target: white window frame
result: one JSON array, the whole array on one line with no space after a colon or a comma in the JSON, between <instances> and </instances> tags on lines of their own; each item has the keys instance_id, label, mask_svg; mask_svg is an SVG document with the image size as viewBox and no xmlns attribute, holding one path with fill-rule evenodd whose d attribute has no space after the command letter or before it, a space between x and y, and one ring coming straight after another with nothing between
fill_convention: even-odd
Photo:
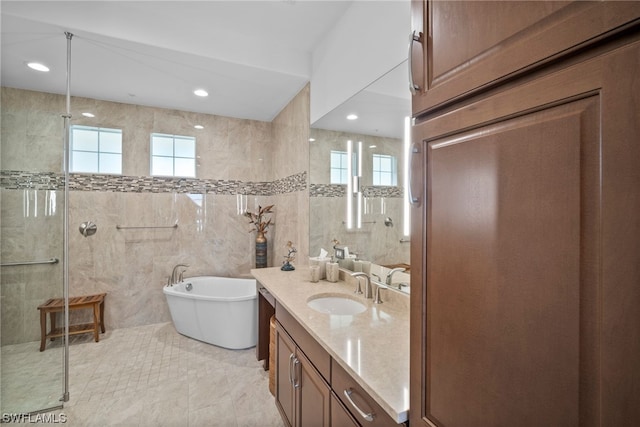
<instances>
[{"instance_id":1,"label":"white window frame","mask_svg":"<svg viewBox=\"0 0 640 427\"><path fill-rule=\"evenodd\" d=\"M150 176L162 176L191 178L195 178L197 174L196 165L197 167L196 158L197 142L195 137L190 136L166 134L160 133L152 133L150 137ZM159 155L154 155L154 137L169 138L173 140L173 156ZM177 139L193 141L194 149L193 157L175 156L175 144ZM172 159L172 175L162 174L154 174L153 165L154 158L168 158ZM176 159L189 159L193 161L193 176L183 175L176 175Z\"/></svg>"},{"instance_id":2,"label":"white window frame","mask_svg":"<svg viewBox=\"0 0 640 427\"><path fill-rule=\"evenodd\" d=\"M397 168L397 159L394 155L380 154L373 154L372 168L373 172L372 171L373 186L397 186L397 177L398 173ZM391 170L384 170L376 166L376 161L383 158L391 159ZM383 174L391 177L391 184L381 184L381 177Z\"/></svg>"},{"instance_id":3,"label":"white window frame","mask_svg":"<svg viewBox=\"0 0 640 427\"><path fill-rule=\"evenodd\" d=\"M339 184L346 185L349 178L348 173L347 159L348 153L345 151L335 150L331 150L330 155L330 184ZM339 182L333 181L333 170L340 170L340 178ZM336 165L332 162L335 154L340 155L340 164ZM346 178L343 181L343 177Z\"/></svg>"},{"instance_id":4,"label":"white window frame","mask_svg":"<svg viewBox=\"0 0 640 427\"><path fill-rule=\"evenodd\" d=\"M122 150L122 129L100 127L81 125L72 125L69 130L70 136L69 172L73 173L90 173L116 175L122 175L122 159L123 155ZM76 130L90 131L97 133L98 139L98 146L97 150L83 150L75 149L74 142L74 131ZM74 153L93 153L97 154L98 170L95 171L79 170L75 164L74 159ZM120 156L120 172L105 172L100 169L100 154L115 154ZM101 150L100 140L101 135L107 133L120 135L120 152Z\"/></svg>"}]
</instances>

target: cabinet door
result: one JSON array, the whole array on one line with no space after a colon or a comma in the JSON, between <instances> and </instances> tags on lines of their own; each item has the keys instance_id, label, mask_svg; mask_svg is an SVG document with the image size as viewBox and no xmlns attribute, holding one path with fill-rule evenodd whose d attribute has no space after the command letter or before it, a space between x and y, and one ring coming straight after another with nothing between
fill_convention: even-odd
<instances>
[{"instance_id":1,"label":"cabinet door","mask_svg":"<svg viewBox=\"0 0 640 427\"><path fill-rule=\"evenodd\" d=\"M342 404L336 396L331 392L331 426L336 427L360 427L360 424L354 419L346 408Z\"/></svg>"},{"instance_id":2,"label":"cabinet door","mask_svg":"<svg viewBox=\"0 0 640 427\"><path fill-rule=\"evenodd\" d=\"M295 358L295 345L289 336L282 328L279 323L276 323L276 383L276 393L275 398L276 404L285 422L290 426L294 425L295 392L292 381L293 377L293 366Z\"/></svg>"},{"instance_id":3,"label":"cabinet door","mask_svg":"<svg viewBox=\"0 0 640 427\"><path fill-rule=\"evenodd\" d=\"M297 388L298 399L296 409L297 426L304 427L330 427L330 391L329 387L315 368L302 352L298 350L296 357L296 368L295 381Z\"/></svg>"},{"instance_id":4,"label":"cabinet door","mask_svg":"<svg viewBox=\"0 0 640 427\"><path fill-rule=\"evenodd\" d=\"M640 1L606 1L602 2L578 1L414 1L412 25L416 35L420 35L420 42L415 42L411 53L414 81L421 88L413 99L413 115L442 106L545 64L597 42L602 38L620 32L640 18Z\"/></svg>"},{"instance_id":5,"label":"cabinet door","mask_svg":"<svg viewBox=\"0 0 640 427\"><path fill-rule=\"evenodd\" d=\"M412 216L411 369L411 425L451 427L481 426L640 426L640 251L640 73L640 43L637 35L615 49L556 72L536 77L446 114L426 120L413 129L425 178L422 205Z\"/></svg>"}]
</instances>

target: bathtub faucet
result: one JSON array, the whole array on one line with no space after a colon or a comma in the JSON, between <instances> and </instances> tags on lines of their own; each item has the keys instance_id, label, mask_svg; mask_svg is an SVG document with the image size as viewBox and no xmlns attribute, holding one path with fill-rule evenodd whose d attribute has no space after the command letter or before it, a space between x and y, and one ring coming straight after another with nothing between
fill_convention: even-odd
<instances>
[{"instance_id":1,"label":"bathtub faucet","mask_svg":"<svg viewBox=\"0 0 640 427\"><path fill-rule=\"evenodd\" d=\"M177 264L173 269L170 279L169 285L172 286L178 283L183 281L183 274L186 269L190 265L184 264ZM184 267L185 269L177 274L178 270L180 267Z\"/></svg>"}]
</instances>

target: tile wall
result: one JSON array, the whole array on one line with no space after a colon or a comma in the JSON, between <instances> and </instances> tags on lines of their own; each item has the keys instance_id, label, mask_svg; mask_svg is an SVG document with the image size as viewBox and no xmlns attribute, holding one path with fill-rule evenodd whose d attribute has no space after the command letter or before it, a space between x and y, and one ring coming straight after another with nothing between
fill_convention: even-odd
<instances>
[{"instance_id":1,"label":"tile wall","mask_svg":"<svg viewBox=\"0 0 640 427\"><path fill-rule=\"evenodd\" d=\"M175 263L188 263L190 267L185 275L247 276L254 263L253 236L246 218L241 215L243 209L256 210L258 205L275 204L274 225L269 231L269 265L280 265L286 241L292 240L303 254L308 250L308 229L309 209L307 175L308 167L309 89L307 85L271 123L78 98L72 98L72 124L119 128L123 130L123 176L72 174L70 178L69 228L70 295L107 292L105 324L110 329L150 324L171 320L162 290ZM0 153L2 168L1 210L2 260L56 256L62 259L62 149L64 96L2 88L2 147ZM8 267L0 270L2 286L2 345L40 339L37 304L62 294L62 263L50 266ZM195 136L197 140L197 179L163 179L149 177L149 135L153 132ZM87 239L76 231L80 223L91 220L98 225L98 232ZM178 228L146 229L117 229L116 226L172 226L177 220ZM81 117L83 111L91 111L96 118ZM25 213L27 201L32 212L28 217ZM204 130L193 129L194 124L203 124Z\"/></svg>"}]
</instances>

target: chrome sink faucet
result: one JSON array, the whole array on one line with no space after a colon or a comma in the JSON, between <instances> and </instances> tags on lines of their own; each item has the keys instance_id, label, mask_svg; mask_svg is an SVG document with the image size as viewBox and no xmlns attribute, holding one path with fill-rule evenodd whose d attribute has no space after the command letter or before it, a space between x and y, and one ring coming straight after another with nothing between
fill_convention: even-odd
<instances>
[{"instance_id":1,"label":"chrome sink faucet","mask_svg":"<svg viewBox=\"0 0 640 427\"><path fill-rule=\"evenodd\" d=\"M369 277L366 273L362 272L353 272L355 273L351 273L351 276L357 279L358 284L354 293L358 294L362 294L362 292L360 284L360 277L364 277L365 279L365 292L364 294L365 298L372 298L372 291L371 282Z\"/></svg>"},{"instance_id":2,"label":"chrome sink faucet","mask_svg":"<svg viewBox=\"0 0 640 427\"><path fill-rule=\"evenodd\" d=\"M389 271L386 276L385 281L385 283L387 286L391 286L392 284L392 277L394 273L399 272L404 272L405 270L405 268L399 267L400 268L395 268Z\"/></svg>"},{"instance_id":3,"label":"chrome sink faucet","mask_svg":"<svg viewBox=\"0 0 640 427\"><path fill-rule=\"evenodd\" d=\"M173 269L170 279L170 281L169 285L171 286L178 283L183 281L183 274L186 269L189 265L185 264L177 264ZM181 267L186 268L182 271L177 274L178 270Z\"/></svg>"}]
</instances>

